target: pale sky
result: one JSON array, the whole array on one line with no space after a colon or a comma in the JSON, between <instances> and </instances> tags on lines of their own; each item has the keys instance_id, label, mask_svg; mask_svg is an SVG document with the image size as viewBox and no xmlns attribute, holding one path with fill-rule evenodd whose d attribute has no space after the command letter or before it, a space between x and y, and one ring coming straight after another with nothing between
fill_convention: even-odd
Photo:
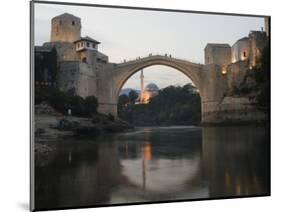
<instances>
[{"instance_id":1,"label":"pale sky","mask_svg":"<svg viewBox=\"0 0 281 212\"><path fill-rule=\"evenodd\" d=\"M83 6L52 5L39 3L35 3L35 45L41 45L45 42L50 41L51 19L55 16L65 13L70 13L81 18L82 29L81 36L89 36L101 42L98 50L109 56L109 62L121 63L124 59L128 60L147 56L151 53L156 54L170 54L174 57L198 63L204 63L204 48L207 43L226 43L233 45L236 40L248 35L250 30L260 30L264 25L264 20L260 17L249 17L187 13L134 10L110 8L87 7ZM183 85L191 81L185 75L174 69L163 66L153 66L144 69L145 83L154 82L161 88L171 85ZM139 71L125 83L124 88L134 88L139 89Z\"/></svg>"}]
</instances>

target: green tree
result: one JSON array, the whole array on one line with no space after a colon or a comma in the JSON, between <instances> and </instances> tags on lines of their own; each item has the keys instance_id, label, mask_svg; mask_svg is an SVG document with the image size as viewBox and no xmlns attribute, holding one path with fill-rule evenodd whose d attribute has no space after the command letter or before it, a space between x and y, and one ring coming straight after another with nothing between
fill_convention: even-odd
<instances>
[{"instance_id":1,"label":"green tree","mask_svg":"<svg viewBox=\"0 0 281 212\"><path fill-rule=\"evenodd\" d=\"M267 110L265 111L269 111L270 105L270 52L269 45L267 45L264 49L262 53L262 55L259 61L259 65L256 71L256 75L255 77L257 82L257 86L260 91L256 99L258 105L263 107Z\"/></svg>"},{"instance_id":2,"label":"green tree","mask_svg":"<svg viewBox=\"0 0 281 212\"><path fill-rule=\"evenodd\" d=\"M123 94L119 96L118 101L118 105L119 107L123 107L127 105L130 101L128 96L125 94Z\"/></svg>"},{"instance_id":3,"label":"green tree","mask_svg":"<svg viewBox=\"0 0 281 212\"><path fill-rule=\"evenodd\" d=\"M85 109L85 101L82 97L75 95L73 96L71 96L69 102L69 108L72 110L72 114L77 115L83 116L87 115Z\"/></svg>"},{"instance_id":4,"label":"green tree","mask_svg":"<svg viewBox=\"0 0 281 212\"><path fill-rule=\"evenodd\" d=\"M192 84L188 84L182 87L178 86L170 86L160 90L159 91L158 95L151 98L148 104L133 105L133 104L126 107L121 111L119 107L119 116L124 119L134 124L141 125L150 125L191 124L196 124L200 123L201 119L201 102L199 94L196 88Z\"/></svg>"},{"instance_id":5,"label":"green tree","mask_svg":"<svg viewBox=\"0 0 281 212\"><path fill-rule=\"evenodd\" d=\"M131 104L135 104L136 99L138 98L138 94L135 90L131 90L129 93L128 98L129 96L129 100Z\"/></svg>"},{"instance_id":6,"label":"green tree","mask_svg":"<svg viewBox=\"0 0 281 212\"><path fill-rule=\"evenodd\" d=\"M59 90L54 90L48 98L47 100L49 104L57 110L63 113L66 113L67 109L71 106L71 99L73 95L69 92L63 92Z\"/></svg>"},{"instance_id":7,"label":"green tree","mask_svg":"<svg viewBox=\"0 0 281 212\"><path fill-rule=\"evenodd\" d=\"M86 97L84 101L85 103L85 112L88 114L86 115L91 115L97 113L98 101L96 97L94 96L90 96Z\"/></svg>"}]
</instances>

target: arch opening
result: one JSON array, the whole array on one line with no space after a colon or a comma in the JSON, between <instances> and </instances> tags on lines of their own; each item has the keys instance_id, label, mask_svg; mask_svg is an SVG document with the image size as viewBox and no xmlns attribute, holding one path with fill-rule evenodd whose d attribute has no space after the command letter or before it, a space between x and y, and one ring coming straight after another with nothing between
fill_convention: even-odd
<instances>
[{"instance_id":1,"label":"arch opening","mask_svg":"<svg viewBox=\"0 0 281 212\"><path fill-rule=\"evenodd\" d=\"M147 64L137 68L133 68L123 79L116 91L117 97L117 106L118 116L124 119L124 107L131 110L143 110L141 108L150 108L145 110L150 110L151 113L158 113L155 109L150 109L156 106L157 108L157 101L163 101L163 104L170 105L172 111L165 111L167 117L170 114L170 120L174 120L171 116L175 116L175 119L179 125L180 119L174 114L177 108L186 108L178 112L183 115L185 111L187 116L188 114L187 105L195 104L189 107L197 108L196 112L198 115L196 122L200 123L201 119L201 99L199 89L189 75L180 68L165 64ZM172 98L175 102L171 105L169 102ZM165 95L169 95L166 102L164 96ZM185 122L183 119L182 121L183 125ZM187 94L184 94L185 90ZM151 99L154 102L150 102ZM132 120L128 121L132 123ZM155 122L153 125L157 125Z\"/></svg>"},{"instance_id":2,"label":"arch opening","mask_svg":"<svg viewBox=\"0 0 281 212\"><path fill-rule=\"evenodd\" d=\"M118 98L120 92L125 83L136 73L141 70L151 67L156 66L161 66L168 67L175 71L177 71L185 75L198 90L200 97L201 95L199 83L199 80L196 74L192 74L193 71L185 68L175 63L172 63L169 61L162 60L158 61L154 61L152 60L146 63L142 64L141 64L131 69L123 76L121 78L115 90L114 95L114 96Z\"/></svg>"}]
</instances>

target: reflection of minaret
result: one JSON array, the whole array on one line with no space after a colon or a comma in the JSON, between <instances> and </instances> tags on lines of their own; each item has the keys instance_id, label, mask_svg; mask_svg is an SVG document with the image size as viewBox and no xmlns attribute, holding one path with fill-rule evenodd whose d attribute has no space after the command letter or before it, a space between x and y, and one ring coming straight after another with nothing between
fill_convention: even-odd
<instances>
[{"instance_id":1,"label":"reflection of minaret","mask_svg":"<svg viewBox=\"0 0 281 212\"><path fill-rule=\"evenodd\" d=\"M141 145L142 161L142 176L143 186L143 190L146 190L146 183L147 179L146 172L146 161L147 161L151 160L152 154L151 148L151 144L148 142L146 142Z\"/></svg>"},{"instance_id":2,"label":"reflection of minaret","mask_svg":"<svg viewBox=\"0 0 281 212\"><path fill-rule=\"evenodd\" d=\"M144 192L146 189L146 183L147 179L146 174L146 161L147 161L151 160L152 156L152 151L151 144L149 142L149 131L144 131L144 143L141 144L141 148L142 162L142 172L143 188Z\"/></svg>"},{"instance_id":3,"label":"reflection of minaret","mask_svg":"<svg viewBox=\"0 0 281 212\"><path fill-rule=\"evenodd\" d=\"M141 82L141 87L140 100L140 104L144 103L143 102L143 98L144 86L144 79L143 70L141 70L141 76L140 74Z\"/></svg>"}]
</instances>

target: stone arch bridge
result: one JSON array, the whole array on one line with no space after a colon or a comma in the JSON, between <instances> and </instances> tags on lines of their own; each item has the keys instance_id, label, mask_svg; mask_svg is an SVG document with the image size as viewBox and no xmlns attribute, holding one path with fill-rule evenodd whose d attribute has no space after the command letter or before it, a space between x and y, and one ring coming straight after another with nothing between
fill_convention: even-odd
<instances>
[{"instance_id":1,"label":"stone arch bridge","mask_svg":"<svg viewBox=\"0 0 281 212\"><path fill-rule=\"evenodd\" d=\"M144 68L155 65L162 65L174 68L187 76L193 83L198 90L201 97L202 122L212 122L213 116L208 116L218 109L227 89L227 76L222 74L220 66L215 64L205 65L190 62L185 60L173 58L168 56L156 55L150 56L118 64L111 64L111 66L97 73L97 94L99 101L99 112L106 113L106 114L110 113L117 117L117 104L120 91L125 82L136 72Z\"/></svg>"}]
</instances>

